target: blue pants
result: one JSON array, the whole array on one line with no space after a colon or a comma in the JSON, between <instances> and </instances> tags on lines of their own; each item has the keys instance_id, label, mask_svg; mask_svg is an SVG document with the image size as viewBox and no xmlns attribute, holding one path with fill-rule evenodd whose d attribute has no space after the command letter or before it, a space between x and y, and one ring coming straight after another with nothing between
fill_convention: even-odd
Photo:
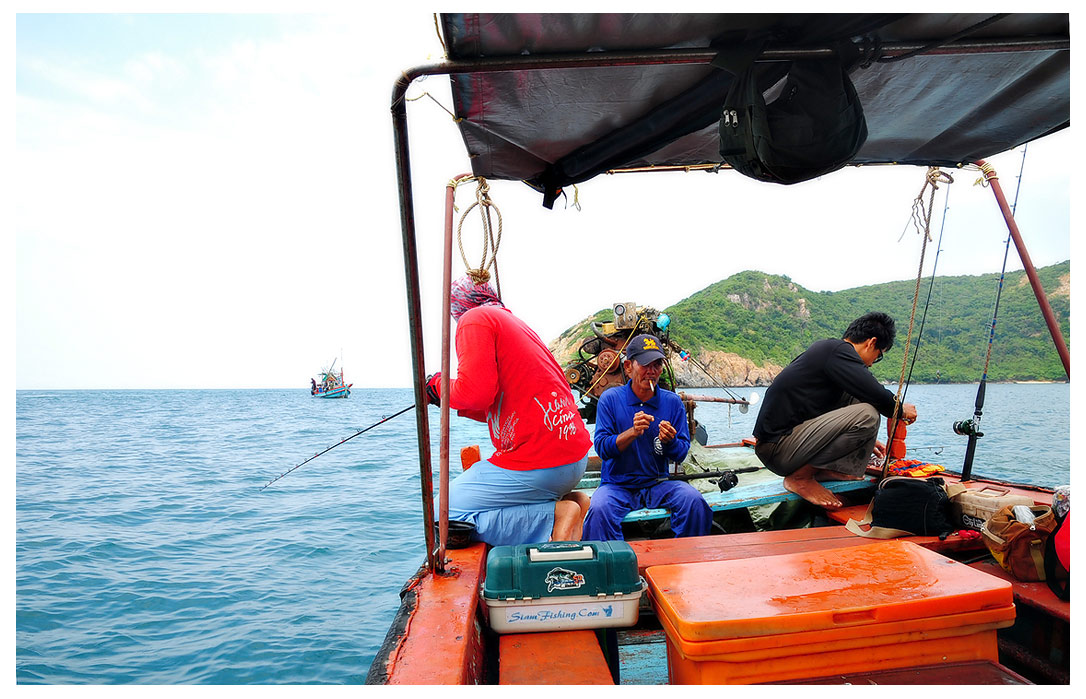
<instances>
[{"instance_id":1,"label":"blue pants","mask_svg":"<svg viewBox=\"0 0 1086 699\"><path fill-rule=\"evenodd\" d=\"M590 508L585 519L582 539L588 541L623 540L621 522L628 513L636 509L649 508L667 508L671 513L671 528L677 537L708 535L712 522L712 511L700 492L690 484L680 481L663 481L644 488L629 488L613 485L601 485L592 495Z\"/></svg>"},{"instance_id":2,"label":"blue pants","mask_svg":"<svg viewBox=\"0 0 1086 699\"><path fill-rule=\"evenodd\" d=\"M476 527L475 538L495 546L548 541L553 528L555 502L571 491L581 479L587 466L587 456L580 460L566 465L528 471L518 471L501 468L485 460L478 462L453 480L449 487L449 519L473 523Z\"/></svg>"}]
</instances>

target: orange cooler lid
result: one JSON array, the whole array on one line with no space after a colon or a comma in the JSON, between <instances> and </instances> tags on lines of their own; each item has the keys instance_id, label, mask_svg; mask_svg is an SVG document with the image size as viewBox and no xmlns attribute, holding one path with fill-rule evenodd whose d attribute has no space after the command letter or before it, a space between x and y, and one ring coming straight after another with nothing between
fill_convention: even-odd
<instances>
[{"instance_id":1,"label":"orange cooler lid","mask_svg":"<svg viewBox=\"0 0 1086 699\"><path fill-rule=\"evenodd\" d=\"M645 573L658 614L664 615L681 638L691 642L805 632L951 615L1013 606L1012 584L908 542L891 540L850 547L744 559L648 567Z\"/></svg>"}]
</instances>

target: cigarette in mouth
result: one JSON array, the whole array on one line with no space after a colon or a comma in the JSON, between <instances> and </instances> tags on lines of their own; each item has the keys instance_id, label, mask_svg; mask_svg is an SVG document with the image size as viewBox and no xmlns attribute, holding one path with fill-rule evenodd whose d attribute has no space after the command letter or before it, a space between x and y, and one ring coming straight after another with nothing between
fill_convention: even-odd
<instances>
[{"instance_id":1,"label":"cigarette in mouth","mask_svg":"<svg viewBox=\"0 0 1086 699\"><path fill-rule=\"evenodd\" d=\"M655 391L655 386L654 382L650 380L650 389L653 391Z\"/></svg>"}]
</instances>

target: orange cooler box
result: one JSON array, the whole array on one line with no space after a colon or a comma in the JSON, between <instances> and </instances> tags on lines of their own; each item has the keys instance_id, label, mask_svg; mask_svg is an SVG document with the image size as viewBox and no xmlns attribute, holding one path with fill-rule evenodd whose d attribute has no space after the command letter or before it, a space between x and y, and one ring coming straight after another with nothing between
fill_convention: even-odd
<instances>
[{"instance_id":1,"label":"orange cooler box","mask_svg":"<svg viewBox=\"0 0 1086 699\"><path fill-rule=\"evenodd\" d=\"M727 561L654 566L645 570L652 600L667 637L669 680L676 684L741 684L824 677L839 674L974 660L998 661L996 630L1013 624L1015 613L1011 584L906 541L883 541L854 547Z\"/></svg>"}]
</instances>

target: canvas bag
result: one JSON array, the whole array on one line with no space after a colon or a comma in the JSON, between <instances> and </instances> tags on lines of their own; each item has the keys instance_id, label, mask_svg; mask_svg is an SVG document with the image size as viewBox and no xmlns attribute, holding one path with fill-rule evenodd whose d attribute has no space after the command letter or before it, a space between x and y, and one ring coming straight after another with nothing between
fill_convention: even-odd
<instances>
[{"instance_id":1,"label":"canvas bag","mask_svg":"<svg viewBox=\"0 0 1086 699\"><path fill-rule=\"evenodd\" d=\"M914 535L943 537L957 529L952 520L950 505L951 496L964 488L956 484L948 492L948 488L941 477L922 479L902 476L884 478L879 484L865 517L859 521L850 519L846 524L846 528L853 533L868 538L886 539ZM870 528L865 530L861 528L869 524Z\"/></svg>"},{"instance_id":2,"label":"canvas bag","mask_svg":"<svg viewBox=\"0 0 1086 699\"><path fill-rule=\"evenodd\" d=\"M1046 543L1058 523L1052 508L1047 506L1033 506L1029 508L1033 513L1035 518L1032 526L1018 520L1013 513L1012 506L1005 506L994 515L981 527L981 534L989 551L999 565L1017 579L1024 582L1045 580L1044 552Z\"/></svg>"},{"instance_id":3,"label":"canvas bag","mask_svg":"<svg viewBox=\"0 0 1086 699\"><path fill-rule=\"evenodd\" d=\"M854 64L858 54L852 42L841 42L838 58L796 60L791 62L786 74L772 85L760 85L755 60L765 42L756 41L717 55L711 64L735 75L725 98L719 128L720 154L724 162L740 173L761 181L794 184L840 169L854 157L866 140L868 133L862 106L847 72L849 64ZM766 90L771 96L767 105Z\"/></svg>"}]
</instances>

